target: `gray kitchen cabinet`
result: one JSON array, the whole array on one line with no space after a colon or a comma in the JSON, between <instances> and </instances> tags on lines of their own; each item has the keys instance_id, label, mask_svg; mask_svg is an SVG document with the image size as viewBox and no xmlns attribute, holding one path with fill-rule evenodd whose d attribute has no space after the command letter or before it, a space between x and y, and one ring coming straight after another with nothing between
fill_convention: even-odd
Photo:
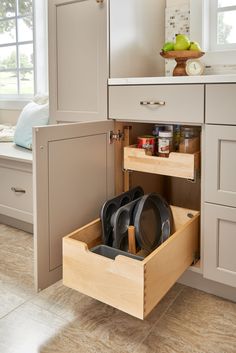
<instances>
[{"instance_id":1,"label":"gray kitchen cabinet","mask_svg":"<svg viewBox=\"0 0 236 353\"><path fill-rule=\"evenodd\" d=\"M63 122L105 120L107 119L107 90L108 68L107 41L107 0L100 2L93 0L86 0L82 1L76 0L49 0L49 84L50 106L50 117L52 122Z\"/></svg>"},{"instance_id":2,"label":"gray kitchen cabinet","mask_svg":"<svg viewBox=\"0 0 236 353\"><path fill-rule=\"evenodd\" d=\"M205 168L204 177L204 198L203 247L204 251L203 274L206 278L225 284L236 287L236 259L235 255L236 243L236 136L235 101L236 84L215 84L206 86L206 120L207 124L205 130L205 146L203 155Z\"/></svg>"},{"instance_id":3,"label":"gray kitchen cabinet","mask_svg":"<svg viewBox=\"0 0 236 353\"><path fill-rule=\"evenodd\" d=\"M205 277L215 281L236 287L236 258L235 254L236 244L236 208L228 207L212 204L205 203L204 208L204 264L203 269Z\"/></svg>"},{"instance_id":4,"label":"gray kitchen cabinet","mask_svg":"<svg viewBox=\"0 0 236 353\"><path fill-rule=\"evenodd\" d=\"M92 247L102 243L101 234L101 224L98 218L103 203L114 195L119 181L123 178L122 171L123 164L122 152L124 142L118 140L110 141L111 132L128 130L126 124L117 123L112 121L70 124L58 124L34 129L34 152L35 218L35 245L36 281L38 290L43 289L61 278L62 274L62 257L63 259L63 284L139 318L144 319L195 259L199 246L199 211L172 206L173 218L172 233L168 240L148 255L142 262L122 256L117 256L114 260L101 256L90 251ZM180 164L163 157L161 165L156 165L156 172L163 167L163 163L175 170L175 175L181 174ZM142 177L142 184L148 184L148 173ZM68 242L64 238L62 250L62 238L73 231ZM143 127L136 124L133 128L137 132ZM158 187L157 178L153 184L154 191ZM79 228L79 236L76 235ZM166 260L172 258L171 262Z\"/></svg>"},{"instance_id":5,"label":"gray kitchen cabinet","mask_svg":"<svg viewBox=\"0 0 236 353\"><path fill-rule=\"evenodd\" d=\"M236 91L236 84L232 84L228 83L229 84L206 84L206 124L232 125L236 125L235 103Z\"/></svg>"},{"instance_id":6,"label":"gray kitchen cabinet","mask_svg":"<svg viewBox=\"0 0 236 353\"><path fill-rule=\"evenodd\" d=\"M236 207L236 130L236 126L206 125L205 148L205 201L223 205Z\"/></svg>"}]
</instances>

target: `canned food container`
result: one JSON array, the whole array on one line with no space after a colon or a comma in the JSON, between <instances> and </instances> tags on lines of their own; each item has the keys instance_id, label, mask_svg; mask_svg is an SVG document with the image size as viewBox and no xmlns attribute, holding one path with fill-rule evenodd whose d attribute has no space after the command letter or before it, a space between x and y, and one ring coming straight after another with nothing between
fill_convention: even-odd
<instances>
[{"instance_id":1,"label":"canned food container","mask_svg":"<svg viewBox=\"0 0 236 353\"><path fill-rule=\"evenodd\" d=\"M137 148L140 148L145 149L147 154L150 155L155 155L156 138L153 136L149 135L145 135L145 136L138 137L137 142Z\"/></svg>"}]
</instances>

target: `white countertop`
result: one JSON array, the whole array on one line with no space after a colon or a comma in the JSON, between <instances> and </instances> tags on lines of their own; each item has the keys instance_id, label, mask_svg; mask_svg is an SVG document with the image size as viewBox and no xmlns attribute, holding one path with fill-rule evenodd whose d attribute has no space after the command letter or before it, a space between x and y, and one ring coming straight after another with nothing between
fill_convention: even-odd
<instances>
[{"instance_id":1,"label":"white countertop","mask_svg":"<svg viewBox=\"0 0 236 353\"><path fill-rule=\"evenodd\" d=\"M120 78L112 78L108 80L108 84L112 86L113 85L147 85L170 84L183 84L216 83L236 83L236 74L230 74L228 75L213 75L191 76L186 76L154 77Z\"/></svg>"},{"instance_id":2,"label":"white countertop","mask_svg":"<svg viewBox=\"0 0 236 353\"><path fill-rule=\"evenodd\" d=\"M32 163L32 151L26 149L15 145L14 143L10 142L1 142L0 145L0 158L3 159L14 160L19 162Z\"/></svg>"}]
</instances>

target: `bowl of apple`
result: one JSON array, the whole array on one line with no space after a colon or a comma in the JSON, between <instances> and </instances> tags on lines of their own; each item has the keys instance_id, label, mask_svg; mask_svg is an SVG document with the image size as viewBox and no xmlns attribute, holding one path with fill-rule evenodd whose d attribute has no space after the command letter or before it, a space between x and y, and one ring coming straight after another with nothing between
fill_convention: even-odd
<instances>
[{"instance_id":1,"label":"bowl of apple","mask_svg":"<svg viewBox=\"0 0 236 353\"><path fill-rule=\"evenodd\" d=\"M187 60L192 59L197 59L201 57L206 53L201 50L200 45L196 42L191 42L187 36L182 34L177 34L174 42L166 42L163 46L162 50L160 54L163 58L168 59L174 59L177 63L173 71L173 76L187 76L186 68L186 64Z\"/></svg>"}]
</instances>

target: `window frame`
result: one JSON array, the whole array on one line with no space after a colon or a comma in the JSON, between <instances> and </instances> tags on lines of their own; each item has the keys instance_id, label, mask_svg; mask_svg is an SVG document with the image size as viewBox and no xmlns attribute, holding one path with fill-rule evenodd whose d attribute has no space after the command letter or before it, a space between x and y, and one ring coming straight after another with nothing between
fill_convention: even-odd
<instances>
[{"instance_id":1,"label":"window frame","mask_svg":"<svg viewBox=\"0 0 236 353\"><path fill-rule=\"evenodd\" d=\"M32 0L33 30L33 38L31 42L33 42L34 61L33 63L34 85L34 91L32 95L0 95L0 109L5 109L16 110L21 109L32 99L35 94L41 94L39 93L47 94L48 90L48 58L47 17L47 0ZM21 16L17 16L17 18L21 18ZM16 19L16 16L11 17Z\"/></svg>"},{"instance_id":2,"label":"window frame","mask_svg":"<svg viewBox=\"0 0 236 353\"><path fill-rule=\"evenodd\" d=\"M225 7L219 7L218 4L218 0L210 0L210 7L209 24L209 28L210 50L215 52L215 51L236 50L236 43L222 44L218 44L217 41L217 37L218 31L217 33L218 28L217 23L218 14L221 13L231 11L236 11L236 5L229 6Z\"/></svg>"}]
</instances>

